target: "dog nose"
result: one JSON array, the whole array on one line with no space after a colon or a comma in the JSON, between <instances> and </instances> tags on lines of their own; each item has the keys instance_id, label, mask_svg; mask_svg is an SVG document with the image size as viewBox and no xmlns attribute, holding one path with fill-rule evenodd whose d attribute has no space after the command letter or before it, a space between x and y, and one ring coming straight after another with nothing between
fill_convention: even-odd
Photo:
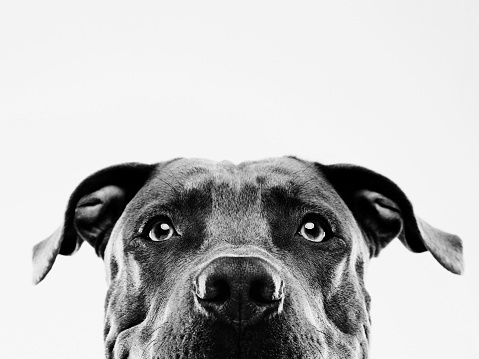
<instances>
[{"instance_id":1,"label":"dog nose","mask_svg":"<svg viewBox=\"0 0 479 359\"><path fill-rule=\"evenodd\" d=\"M198 305L207 311L242 327L274 313L281 313L284 297L284 283L277 269L270 263L258 257L225 256L214 259L199 273L195 280L195 292Z\"/></svg>"}]
</instances>

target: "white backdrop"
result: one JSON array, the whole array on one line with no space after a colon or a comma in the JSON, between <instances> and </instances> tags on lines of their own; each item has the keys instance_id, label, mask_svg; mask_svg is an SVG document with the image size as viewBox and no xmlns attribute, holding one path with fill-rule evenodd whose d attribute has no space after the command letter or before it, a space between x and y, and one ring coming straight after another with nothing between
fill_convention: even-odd
<instances>
[{"instance_id":1,"label":"white backdrop","mask_svg":"<svg viewBox=\"0 0 479 359\"><path fill-rule=\"evenodd\" d=\"M477 232L479 193L477 186L479 174L479 2L447 0L252 2L198 1L194 2L48 1L1 1L0 8L0 154L2 162L0 220L3 239L0 266L1 280L2 358L102 358L102 326L105 289L102 263L87 244L73 257L60 257L46 280L36 287L30 285L32 245L49 235L60 225L69 194L82 179L102 167L126 161L157 162L180 156L240 161L289 154L326 163L349 162L369 167L393 179L408 194L418 214L436 227L462 236L466 248L466 275L458 277L444 270L428 253L413 256L397 240L371 263L366 284L371 294L373 327L372 358L478 358L479 249Z\"/></svg>"}]
</instances>

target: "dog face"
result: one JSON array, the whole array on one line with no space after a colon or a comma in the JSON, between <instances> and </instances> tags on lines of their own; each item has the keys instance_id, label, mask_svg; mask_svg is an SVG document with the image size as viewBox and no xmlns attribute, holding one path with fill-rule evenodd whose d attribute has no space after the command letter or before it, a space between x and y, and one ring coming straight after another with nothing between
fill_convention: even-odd
<instances>
[{"instance_id":1,"label":"dog face","mask_svg":"<svg viewBox=\"0 0 479 359\"><path fill-rule=\"evenodd\" d=\"M63 227L49 238L37 245L34 251L35 282L39 282L50 269L57 253L72 254L85 240L94 246L99 256L104 258L108 283L105 311L105 343L107 358L164 358L173 356L186 358L367 358L369 329L369 296L364 285L364 272L370 259L397 236L414 252L429 250L443 266L455 273L462 272L461 242L458 237L439 231L416 217L408 200L396 185L384 177L363 168L345 165L325 166L292 158L281 158L235 165L231 163L181 159L155 165L126 164L105 169L87 178L71 196Z\"/></svg>"}]
</instances>

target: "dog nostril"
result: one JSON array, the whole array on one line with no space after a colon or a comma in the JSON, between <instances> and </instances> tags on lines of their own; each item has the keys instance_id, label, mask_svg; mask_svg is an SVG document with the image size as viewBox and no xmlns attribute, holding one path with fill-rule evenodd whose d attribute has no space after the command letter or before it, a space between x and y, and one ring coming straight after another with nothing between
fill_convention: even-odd
<instances>
[{"instance_id":1,"label":"dog nostril","mask_svg":"<svg viewBox=\"0 0 479 359\"><path fill-rule=\"evenodd\" d=\"M250 299L258 304L268 304L280 301L283 297L283 283L282 279L279 283L275 283L274 281L262 279L259 279L251 282L249 294Z\"/></svg>"},{"instance_id":2,"label":"dog nostril","mask_svg":"<svg viewBox=\"0 0 479 359\"><path fill-rule=\"evenodd\" d=\"M225 302L231 297L231 292L230 287L226 280L222 279L206 279L200 278L196 284L196 295L199 299L210 302L221 303Z\"/></svg>"},{"instance_id":3,"label":"dog nostril","mask_svg":"<svg viewBox=\"0 0 479 359\"><path fill-rule=\"evenodd\" d=\"M195 304L200 313L208 315L213 314L218 318L222 318L233 324L248 325L261 318L265 318L274 313L280 314L283 309L283 301L285 297L285 285L278 270L271 264L265 260L255 257L226 256L216 258L203 267L194 280L193 285Z\"/></svg>"}]
</instances>

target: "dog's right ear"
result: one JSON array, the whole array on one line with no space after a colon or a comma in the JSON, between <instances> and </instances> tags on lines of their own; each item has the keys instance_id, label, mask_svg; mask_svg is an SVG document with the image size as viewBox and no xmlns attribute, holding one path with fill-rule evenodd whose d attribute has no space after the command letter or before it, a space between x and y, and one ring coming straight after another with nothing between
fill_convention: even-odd
<instances>
[{"instance_id":1,"label":"dog's right ear","mask_svg":"<svg viewBox=\"0 0 479 359\"><path fill-rule=\"evenodd\" d=\"M149 165L138 163L126 163L103 169L86 178L75 190L70 197L62 226L49 237L33 247L33 283L36 284L43 280L52 267L58 254L70 255L76 252L84 241L90 243L95 249L98 256L103 257L104 251L113 227L127 205L149 178L156 165Z\"/></svg>"}]
</instances>

